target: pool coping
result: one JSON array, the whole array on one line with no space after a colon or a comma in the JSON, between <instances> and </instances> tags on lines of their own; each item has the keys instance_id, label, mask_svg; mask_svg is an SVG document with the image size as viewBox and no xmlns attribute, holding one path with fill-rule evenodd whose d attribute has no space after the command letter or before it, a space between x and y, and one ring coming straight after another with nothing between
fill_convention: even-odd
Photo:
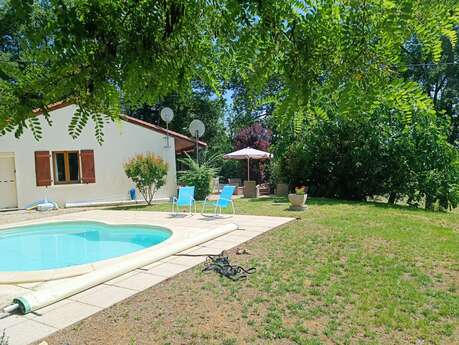
<instances>
[{"instance_id":1,"label":"pool coping","mask_svg":"<svg viewBox=\"0 0 459 345\"><path fill-rule=\"evenodd\" d=\"M104 216L110 218L116 215L125 223L134 217L137 224L158 225L163 227L159 219L173 225L167 227L173 231L182 232L182 238L186 238L183 232L197 231L202 233L212 231L216 226L233 222L239 225L239 229L210 241L201 244L184 251L177 255L173 255L110 280L39 310L35 313L23 316L19 315L13 315L0 320L0 329L5 329L7 334L10 338L10 345L25 345L43 338L55 332L161 282L204 261L206 256L187 257L180 254L202 255L211 253L215 254L239 245L263 233L277 228L295 220L294 218L253 216L239 216L210 219L197 215L171 220L167 213L159 212L131 211L87 211L79 214L74 213L52 217L56 220L68 219L91 220L91 218ZM40 283L19 284L19 288L30 291L45 286L53 287L61 281L71 281L73 277L59 280ZM38 220L44 223L50 222L51 217ZM19 224L15 223L0 228L9 228ZM24 223L35 223L35 221L28 221ZM2 292L0 284L0 296ZM145 223L149 219L150 223Z\"/></svg>"}]
</instances>

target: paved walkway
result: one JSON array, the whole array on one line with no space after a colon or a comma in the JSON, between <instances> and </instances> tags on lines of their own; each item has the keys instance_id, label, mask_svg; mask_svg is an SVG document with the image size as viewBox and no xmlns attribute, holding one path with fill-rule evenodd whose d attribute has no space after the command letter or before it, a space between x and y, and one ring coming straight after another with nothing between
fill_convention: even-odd
<instances>
[{"instance_id":1,"label":"paved walkway","mask_svg":"<svg viewBox=\"0 0 459 345\"><path fill-rule=\"evenodd\" d=\"M191 257L174 255L154 263L128 273L37 311L24 316L12 315L0 319L0 331L4 328L9 339L9 345L23 345L36 341L129 297L204 261L205 256ZM167 213L160 212L96 210L78 213L63 214L41 220L27 221L20 224L42 223L48 221L77 220L94 220L120 224L152 224L167 227L179 235L176 240L187 238L206 232L211 232L217 227L231 223L237 223L239 229L220 237L189 249L183 252L188 254L217 254L224 250L232 248L261 234L294 220L293 218L267 217L238 215L231 217L211 218L198 215L182 217L172 217ZM57 284L64 279L55 281L10 285L0 285L0 306L6 305L12 298ZM65 278L70 281L74 278Z\"/></svg>"},{"instance_id":2,"label":"paved walkway","mask_svg":"<svg viewBox=\"0 0 459 345\"><path fill-rule=\"evenodd\" d=\"M52 217L54 216L85 211L88 210L94 210L94 208L71 208L67 209L63 208L63 209L49 211L45 212L31 211L24 210L6 211L0 211L0 225L4 225L7 224L39 219Z\"/></svg>"}]
</instances>

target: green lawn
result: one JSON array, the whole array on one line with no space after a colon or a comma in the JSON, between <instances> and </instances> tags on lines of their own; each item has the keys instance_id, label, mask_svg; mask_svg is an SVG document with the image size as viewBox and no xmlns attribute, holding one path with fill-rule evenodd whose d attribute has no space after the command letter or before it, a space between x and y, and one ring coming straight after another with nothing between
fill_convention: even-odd
<instances>
[{"instance_id":1,"label":"green lawn","mask_svg":"<svg viewBox=\"0 0 459 345\"><path fill-rule=\"evenodd\" d=\"M244 246L252 254L248 256L231 256L232 260L246 266L256 266L258 271L245 282L234 282L209 274L201 273L201 266L136 296L129 302L112 307L107 313L56 336L55 340L75 339L77 335L83 340L96 332L103 332L120 344L282 344L457 344L459 340L458 326L459 312L459 213L435 213L401 207L389 207L379 204L356 203L318 199L308 200L309 208L306 212L288 212L286 204L273 203L274 199L242 200L236 202L237 212L245 214L299 217L296 222L256 238ZM130 208L138 210L169 210L169 204Z\"/></svg>"}]
</instances>

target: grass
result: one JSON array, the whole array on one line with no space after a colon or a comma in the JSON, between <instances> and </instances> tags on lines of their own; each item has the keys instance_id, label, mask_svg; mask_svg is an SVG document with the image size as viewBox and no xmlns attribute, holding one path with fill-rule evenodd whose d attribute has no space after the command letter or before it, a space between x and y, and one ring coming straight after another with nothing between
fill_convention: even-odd
<instances>
[{"instance_id":1,"label":"grass","mask_svg":"<svg viewBox=\"0 0 459 345\"><path fill-rule=\"evenodd\" d=\"M244 266L257 266L257 272L246 281L237 283L209 274L203 274L199 266L84 321L77 334L69 328L52 337L50 343L60 344L69 339L75 344L87 342L129 344L134 334L136 344L403 344L457 344L459 340L458 326L459 312L459 213L436 213L402 207L390 207L382 204L347 202L322 199L309 199L309 209L304 212L292 212L287 210L286 200L272 199L241 200L236 201L237 213L242 214L283 216L296 216L297 222L263 235L243 246L252 254L248 256L232 256L233 260ZM155 205L150 207L132 207L128 210L169 210L170 205Z\"/></svg>"}]
</instances>

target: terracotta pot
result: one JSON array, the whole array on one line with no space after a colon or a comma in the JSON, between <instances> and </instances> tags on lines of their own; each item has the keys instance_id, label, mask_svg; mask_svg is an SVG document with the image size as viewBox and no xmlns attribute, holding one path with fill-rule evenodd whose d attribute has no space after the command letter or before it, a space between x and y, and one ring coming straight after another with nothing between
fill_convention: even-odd
<instances>
[{"instance_id":1,"label":"terracotta pot","mask_svg":"<svg viewBox=\"0 0 459 345\"><path fill-rule=\"evenodd\" d=\"M307 194L301 195L291 193L293 194L288 194L288 198L292 209L303 209L304 207L304 205L307 199Z\"/></svg>"}]
</instances>

